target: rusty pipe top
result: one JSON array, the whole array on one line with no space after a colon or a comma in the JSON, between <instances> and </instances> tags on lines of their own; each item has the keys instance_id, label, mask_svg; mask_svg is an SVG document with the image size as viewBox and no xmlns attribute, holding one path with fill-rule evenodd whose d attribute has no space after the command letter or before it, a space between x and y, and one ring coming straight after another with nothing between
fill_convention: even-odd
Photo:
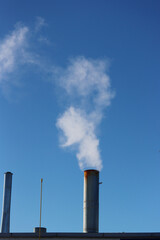
<instances>
[{"instance_id":1,"label":"rusty pipe top","mask_svg":"<svg viewBox=\"0 0 160 240\"><path fill-rule=\"evenodd\" d=\"M93 173L95 174L93 175L98 175L99 173L99 171L94 169L90 169L88 170L84 170L84 177L87 177Z\"/></svg>"}]
</instances>

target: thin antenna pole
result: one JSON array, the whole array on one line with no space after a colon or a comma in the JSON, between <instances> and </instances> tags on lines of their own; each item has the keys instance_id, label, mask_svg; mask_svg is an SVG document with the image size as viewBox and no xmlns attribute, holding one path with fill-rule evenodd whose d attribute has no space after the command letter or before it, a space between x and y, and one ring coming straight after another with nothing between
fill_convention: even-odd
<instances>
[{"instance_id":1,"label":"thin antenna pole","mask_svg":"<svg viewBox=\"0 0 160 240\"><path fill-rule=\"evenodd\" d=\"M42 188L43 178L41 178L41 186L40 199L40 216L39 229L39 240L40 240L41 228L41 222L42 208Z\"/></svg>"}]
</instances>

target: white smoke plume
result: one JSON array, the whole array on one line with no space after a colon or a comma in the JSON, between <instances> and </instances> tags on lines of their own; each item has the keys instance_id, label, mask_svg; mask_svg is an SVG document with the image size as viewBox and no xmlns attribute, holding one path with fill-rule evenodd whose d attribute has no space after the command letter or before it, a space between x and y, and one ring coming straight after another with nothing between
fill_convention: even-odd
<instances>
[{"instance_id":1,"label":"white smoke plume","mask_svg":"<svg viewBox=\"0 0 160 240\"><path fill-rule=\"evenodd\" d=\"M38 31L40 31L42 27L46 25L45 21L42 17L37 17L35 25L35 29L32 30L32 28L24 25L21 23L17 23L14 28L13 31L2 39L0 39L0 88L5 96L8 98L10 94L11 87L20 87L22 78L20 80L21 74L23 74L25 69L21 66L27 67L25 66L30 67L31 70L33 65L34 66L43 71L45 67L42 67L45 65L42 60L39 54L34 51L34 46L35 42L39 41ZM40 41L43 42L47 42L47 38L43 39L43 34Z\"/></svg>"},{"instance_id":2,"label":"white smoke plume","mask_svg":"<svg viewBox=\"0 0 160 240\"><path fill-rule=\"evenodd\" d=\"M8 75L8 74L13 72L17 66L18 62L22 59L23 52L25 47L26 40L26 36L29 30L26 26L19 26L9 35L2 41L0 43L0 83L4 83L3 82L6 78Z\"/></svg>"},{"instance_id":3,"label":"white smoke plume","mask_svg":"<svg viewBox=\"0 0 160 240\"><path fill-rule=\"evenodd\" d=\"M90 168L94 168L98 170L102 170L102 161L100 156L99 145L99 141L96 135L96 129L100 122L103 116L104 109L111 104L111 100L114 96L114 92L111 91L110 83L110 79L107 73L107 62L103 60L97 60L87 59L84 57L79 57L75 59L72 59L69 65L66 70L61 71L59 78L59 81L61 85L65 90L71 102L70 106L62 115L57 121L57 127L62 130L63 135L61 137L62 142L61 145L63 147L69 147L75 145L77 148L77 153L76 155L81 169Z\"/></svg>"}]
</instances>

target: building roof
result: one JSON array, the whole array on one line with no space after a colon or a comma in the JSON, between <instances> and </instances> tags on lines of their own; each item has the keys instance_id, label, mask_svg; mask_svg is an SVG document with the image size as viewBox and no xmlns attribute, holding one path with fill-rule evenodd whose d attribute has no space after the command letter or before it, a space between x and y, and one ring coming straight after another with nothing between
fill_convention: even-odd
<instances>
[{"instance_id":1,"label":"building roof","mask_svg":"<svg viewBox=\"0 0 160 240\"><path fill-rule=\"evenodd\" d=\"M89 240L98 239L109 239L107 240L116 239L121 239L132 240L137 239L135 240L154 239L158 239L160 240L160 232L148 233L105 233L59 233L49 232L47 233L42 233L40 237L46 240L49 239L54 238L54 240L59 239L61 239L60 238L64 240L66 239L70 239L70 238L75 240L80 238L84 238ZM37 233L0 233L0 239L6 239L14 238L14 240L19 239L19 240L22 239L26 238L30 239L39 238L39 234Z\"/></svg>"}]
</instances>

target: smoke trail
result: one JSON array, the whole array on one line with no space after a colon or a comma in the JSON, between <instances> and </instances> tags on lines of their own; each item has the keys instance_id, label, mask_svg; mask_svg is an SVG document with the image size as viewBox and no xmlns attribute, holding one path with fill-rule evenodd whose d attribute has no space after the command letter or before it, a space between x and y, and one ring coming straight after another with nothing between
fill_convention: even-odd
<instances>
[{"instance_id":1,"label":"smoke trail","mask_svg":"<svg viewBox=\"0 0 160 240\"><path fill-rule=\"evenodd\" d=\"M26 40L26 36L29 30L27 27L23 26L19 26L8 36L0 43L0 85L5 79L6 75L14 71L16 67L20 57L24 51Z\"/></svg>"},{"instance_id":2,"label":"smoke trail","mask_svg":"<svg viewBox=\"0 0 160 240\"><path fill-rule=\"evenodd\" d=\"M71 105L62 115L60 118L58 118L56 126L62 130L61 143L61 147L68 147L74 145L77 147L77 153L76 155L81 169L88 168L94 168L100 170L102 169L102 163L99 150L99 141L96 135L96 129L100 122L103 116L103 111L106 107L110 105L111 101L115 94L111 91L110 84L110 79L106 72L107 68L107 62L103 60L97 60L87 59L83 57L79 57L71 60L69 65L66 70L61 71L59 78L59 82L66 92L68 97L70 97Z\"/></svg>"},{"instance_id":3,"label":"smoke trail","mask_svg":"<svg viewBox=\"0 0 160 240\"><path fill-rule=\"evenodd\" d=\"M21 74L24 74L24 69L33 70L33 65L34 69L38 69L41 71L46 72L45 67L46 65L43 59L40 55L35 48L35 44L40 43L39 42L47 44L49 43L49 40L39 33L43 27L47 25L44 19L40 17L36 17L35 28L27 26L22 23L17 23L11 32L2 38L0 38L0 89L6 98L10 99L11 87L13 91L18 87L22 86L22 79ZM47 71L48 69L48 63L47 65Z\"/></svg>"}]
</instances>

